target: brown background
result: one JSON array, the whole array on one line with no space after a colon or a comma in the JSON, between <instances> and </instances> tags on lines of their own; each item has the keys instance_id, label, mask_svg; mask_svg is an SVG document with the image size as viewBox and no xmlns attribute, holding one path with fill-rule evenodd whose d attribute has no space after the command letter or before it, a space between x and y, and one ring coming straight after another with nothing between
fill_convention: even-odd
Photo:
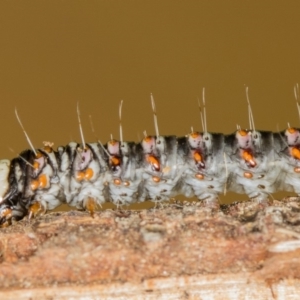
<instances>
[{"instance_id":1,"label":"brown background","mask_svg":"<svg viewBox=\"0 0 300 300\"><path fill-rule=\"evenodd\" d=\"M235 130L237 123L244 127L248 127L248 120L244 84L248 85L257 128L277 131L277 124L282 130L288 121L296 126L300 124L293 94L293 85L300 80L300 1L229 1L46 1L30 1L0 1L0 114L1 158L12 158L28 146L14 115L14 108L17 107L22 120L35 146L39 147L44 140L54 141L55 145L66 144L72 140L80 140L76 113L76 102L80 103L86 140L94 142L95 138L90 128L88 114L92 115L97 134L102 141L108 140L111 133L118 138L118 107L120 99L124 99L123 119L124 135L126 140L138 140L144 129L150 134L154 133L149 93L154 93L157 107L161 134L185 135L191 127L201 130L197 101L201 94L202 87L206 87L209 130L229 133Z\"/></svg>"}]
</instances>

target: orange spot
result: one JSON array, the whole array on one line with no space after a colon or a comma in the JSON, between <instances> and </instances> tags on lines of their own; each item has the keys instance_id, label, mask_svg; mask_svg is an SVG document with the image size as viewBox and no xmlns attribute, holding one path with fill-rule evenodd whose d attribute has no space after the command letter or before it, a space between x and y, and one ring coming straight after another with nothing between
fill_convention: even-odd
<instances>
[{"instance_id":1,"label":"orange spot","mask_svg":"<svg viewBox=\"0 0 300 300\"><path fill-rule=\"evenodd\" d=\"M92 169L90 168L88 168L84 173L84 177L86 180L90 180L93 176L94 173Z\"/></svg>"},{"instance_id":2,"label":"orange spot","mask_svg":"<svg viewBox=\"0 0 300 300\"><path fill-rule=\"evenodd\" d=\"M42 175L37 178L39 179L33 180L32 180L30 184L30 188L34 191L38 189L43 189L47 187L48 187L48 179L46 175L44 174L42 174Z\"/></svg>"},{"instance_id":3,"label":"orange spot","mask_svg":"<svg viewBox=\"0 0 300 300\"><path fill-rule=\"evenodd\" d=\"M39 185L39 181L37 180L32 180L30 186L33 191L36 191L34 190L38 189Z\"/></svg>"},{"instance_id":4,"label":"orange spot","mask_svg":"<svg viewBox=\"0 0 300 300\"><path fill-rule=\"evenodd\" d=\"M294 172L299 173L300 173L300 167L295 167L294 170Z\"/></svg>"},{"instance_id":5,"label":"orange spot","mask_svg":"<svg viewBox=\"0 0 300 300\"><path fill-rule=\"evenodd\" d=\"M144 138L144 140L146 143L151 142L152 138L151 136L148 136Z\"/></svg>"},{"instance_id":6,"label":"orange spot","mask_svg":"<svg viewBox=\"0 0 300 300\"><path fill-rule=\"evenodd\" d=\"M115 185L120 185L121 184L121 180L119 179L114 179L113 181Z\"/></svg>"},{"instance_id":7,"label":"orange spot","mask_svg":"<svg viewBox=\"0 0 300 300\"><path fill-rule=\"evenodd\" d=\"M195 139L199 137L201 135L197 132L192 132L194 133L190 133L190 136Z\"/></svg>"},{"instance_id":8,"label":"orange spot","mask_svg":"<svg viewBox=\"0 0 300 300\"><path fill-rule=\"evenodd\" d=\"M43 148L44 150L45 151L48 153L52 153L53 149L49 146L46 146Z\"/></svg>"},{"instance_id":9,"label":"orange spot","mask_svg":"<svg viewBox=\"0 0 300 300\"><path fill-rule=\"evenodd\" d=\"M36 157L36 159L40 158L44 155L40 152L37 152Z\"/></svg>"},{"instance_id":10,"label":"orange spot","mask_svg":"<svg viewBox=\"0 0 300 300\"><path fill-rule=\"evenodd\" d=\"M298 149L299 148L293 147L291 151L293 157L297 159L300 159L300 150Z\"/></svg>"},{"instance_id":11,"label":"orange spot","mask_svg":"<svg viewBox=\"0 0 300 300\"><path fill-rule=\"evenodd\" d=\"M125 186L130 186L130 182L128 181L124 181L123 184Z\"/></svg>"},{"instance_id":12,"label":"orange spot","mask_svg":"<svg viewBox=\"0 0 300 300\"><path fill-rule=\"evenodd\" d=\"M113 139L108 142L108 143L112 145L113 147L117 142L117 141Z\"/></svg>"},{"instance_id":13,"label":"orange spot","mask_svg":"<svg viewBox=\"0 0 300 300\"><path fill-rule=\"evenodd\" d=\"M78 171L75 177L77 181L82 181L84 179L85 175L85 173L81 171Z\"/></svg>"},{"instance_id":14,"label":"orange spot","mask_svg":"<svg viewBox=\"0 0 300 300\"><path fill-rule=\"evenodd\" d=\"M194 160L197 162L200 162L198 161L202 162L202 157L200 153L199 152L195 152L193 156L194 156Z\"/></svg>"},{"instance_id":15,"label":"orange spot","mask_svg":"<svg viewBox=\"0 0 300 300\"><path fill-rule=\"evenodd\" d=\"M40 165L40 163L36 161L34 161L33 166L34 169L38 169Z\"/></svg>"},{"instance_id":16,"label":"orange spot","mask_svg":"<svg viewBox=\"0 0 300 300\"><path fill-rule=\"evenodd\" d=\"M157 183L160 182L161 178L157 176L153 176L152 179L153 181Z\"/></svg>"},{"instance_id":17,"label":"orange spot","mask_svg":"<svg viewBox=\"0 0 300 300\"><path fill-rule=\"evenodd\" d=\"M244 177L249 179L253 177L253 174L250 172L244 172Z\"/></svg>"},{"instance_id":18,"label":"orange spot","mask_svg":"<svg viewBox=\"0 0 300 300\"><path fill-rule=\"evenodd\" d=\"M241 136L245 136L249 133L245 130L239 130L238 132Z\"/></svg>"},{"instance_id":19,"label":"orange spot","mask_svg":"<svg viewBox=\"0 0 300 300\"><path fill-rule=\"evenodd\" d=\"M250 152L245 150L242 155L243 159L247 162L253 167L257 166L256 165L256 163L253 156Z\"/></svg>"},{"instance_id":20,"label":"orange spot","mask_svg":"<svg viewBox=\"0 0 300 300\"><path fill-rule=\"evenodd\" d=\"M199 173L194 175L196 176L195 177L200 180L203 180L204 179L204 175Z\"/></svg>"},{"instance_id":21,"label":"orange spot","mask_svg":"<svg viewBox=\"0 0 300 300\"><path fill-rule=\"evenodd\" d=\"M295 133L296 131L296 129L291 127L292 128L288 128L287 131L291 134Z\"/></svg>"},{"instance_id":22,"label":"orange spot","mask_svg":"<svg viewBox=\"0 0 300 300\"><path fill-rule=\"evenodd\" d=\"M38 180L39 184L39 188L44 188L48 186L48 179L46 175L45 174L41 174L43 175L39 176Z\"/></svg>"},{"instance_id":23,"label":"orange spot","mask_svg":"<svg viewBox=\"0 0 300 300\"><path fill-rule=\"evenodd\" d=\"M158 160L155 156L151 155L148 155L147 158L147 162L155 167L156 170L159 170L160 168L160 164Z\"/></svg>"},{"instance_id":24,"label":"orange spot","mask_svg":"<svg viewBox=\"0 0 300 300\"><path fill-rule=\"evenodd\" d=\"M118 165L120 165L120 159L118 157L114 156L112 156L110 160L111 164L115 166Z\"/></svg>"}]
</instances>

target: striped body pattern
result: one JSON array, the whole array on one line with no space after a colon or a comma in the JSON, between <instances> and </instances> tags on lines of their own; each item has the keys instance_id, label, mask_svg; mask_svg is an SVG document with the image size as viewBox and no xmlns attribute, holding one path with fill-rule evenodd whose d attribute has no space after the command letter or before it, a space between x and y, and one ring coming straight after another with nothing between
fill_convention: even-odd
<instances>
[{"instance_id":1,"label":"striped body pattern","mask_svg":"<svg viewBox=\"0 0 300 300\"><path fill-rule=\"evenodd\" d=\"M179 194L189 197L195 196L207 204L213 206L218 204L218 195L226 190L247 194L250 198L260 202L266 201L271 193L281 190L293 191L300 195L300 129L289 128L283 132L277 133L261 131L239 130L229 135L193 132L184 137L166 136L147 136L139 143L111 140L104 147L99 143L88 143L84 146L73 142L64 147L59 147L56 152L47 142L43 148L36 150L36 154L31 150L23 151L15 160L0 160L0 175L1 191L0 216L1 224L9 223L12 218L17 220L26 216L53 209L61 204L66 203L79 209L85 209L93 213L97 206L101 206L107 200L117 205L127 205L148 200L156 202L165 201Z\"/></svg>"},{"instance_id":2,"label":"striped body pattern","mask_svg":"<svg viewBox=\"0 0 300 300\"><path fill-rule=\"evenodd\" d=\"M46 141L42 148L34 149L16 112L20 124L32 149L23 151L19 156L11 160L0 160L0 226L7 226L14 220L18 220L51 210L64 203L76 208L89 211L92 216L97 208L106 202L113 202L117 207L150 200L156 203L169 200L177 195L188 197L195 197L209 207L217 208L219 204L219 195L228 191L245 194L258 203L267 203L270 195L277 191L291 191L300 195L300 129L289 126L286 130L279 132L261 131L255 129L251 107L248 99L249 123L250 129L242 129L238 126L234 133L227 135L207 131L205 110L201 111L203 132L193 131L183 137L169 136L160 136L158 129L155 104L151 94L156 135L145 135L141 142L124 142L121 124L121 103L119 112L120 118L120 140L111 139L105 146L99 141L92 143L85 143L82 134L82 144L72 142L55 150L52 143ZM78 107L78 119L81 131L80 113Z\"/></svg>"}]
</instances>

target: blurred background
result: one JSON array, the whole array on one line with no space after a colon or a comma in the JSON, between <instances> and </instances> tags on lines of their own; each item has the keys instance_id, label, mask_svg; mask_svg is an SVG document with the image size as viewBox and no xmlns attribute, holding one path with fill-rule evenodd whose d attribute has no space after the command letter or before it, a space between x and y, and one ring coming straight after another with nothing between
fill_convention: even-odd
<instances>
[{"instance_id":1,"label":"blurred background","mask_svg":"<svg viewBox=\"0 0 300 300\"><path fill-rule=\"evenodd\" d=\"M149 94L153 93L156 102L160 134L184 136L191 128L201 130L197 99L201 98L202 88L206 87L208 130L214 132L232 133L238 124L248 128L248 120L245 91L245 85L249 86L249 93L257 129L274 130L285 128L287 123L300 127L293 90L295 83L300 82L300 1L275 2L271 1L178 1L174 0L158 1L77 1L34 1L23 1L0 1L0 134L1 138L0 157L10 159L29 146L13 112L16 106L23 123L35 147L40 147L43 141L53 141L56 146L64 145L73 140L80 141L76 110L76 102L80 104L85 137L87 141L96 141L89 122L89 114L92 118L97 136L105 143L112 133L118 139L118 108L120 100L124 99L123 112L124 139L138 141L145 129L150 134L155 134ZM234 196L221 197L223 202L244 199L244 195Z\"/></svg>"}]
</instances>

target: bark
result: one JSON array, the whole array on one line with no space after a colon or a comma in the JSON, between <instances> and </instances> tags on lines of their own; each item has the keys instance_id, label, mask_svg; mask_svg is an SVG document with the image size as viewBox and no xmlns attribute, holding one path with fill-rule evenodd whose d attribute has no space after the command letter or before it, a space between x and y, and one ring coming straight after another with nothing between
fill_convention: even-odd
<instances>
[{"instance_id":1,"label":"bark","mask_svg":"<svg viewBox=\"0 0 300 300\"><path fill-rule=\"evenodd\" d=\"M1 255L0 278L0 299L132 299L244 299L247 295L248 299L288 299L300 294L300 200L296 198L288 198L281 201L274 200L270 206L264 206L249 202L236 203L218 210L203 207L201 203L175 202L159 208L138 211L130 210L106 210L97 212L93 219L85 212L74 211L49 213L29 221L23 220L9 227L0 229L0 251Z\"/></svg>"}]
</instances>

